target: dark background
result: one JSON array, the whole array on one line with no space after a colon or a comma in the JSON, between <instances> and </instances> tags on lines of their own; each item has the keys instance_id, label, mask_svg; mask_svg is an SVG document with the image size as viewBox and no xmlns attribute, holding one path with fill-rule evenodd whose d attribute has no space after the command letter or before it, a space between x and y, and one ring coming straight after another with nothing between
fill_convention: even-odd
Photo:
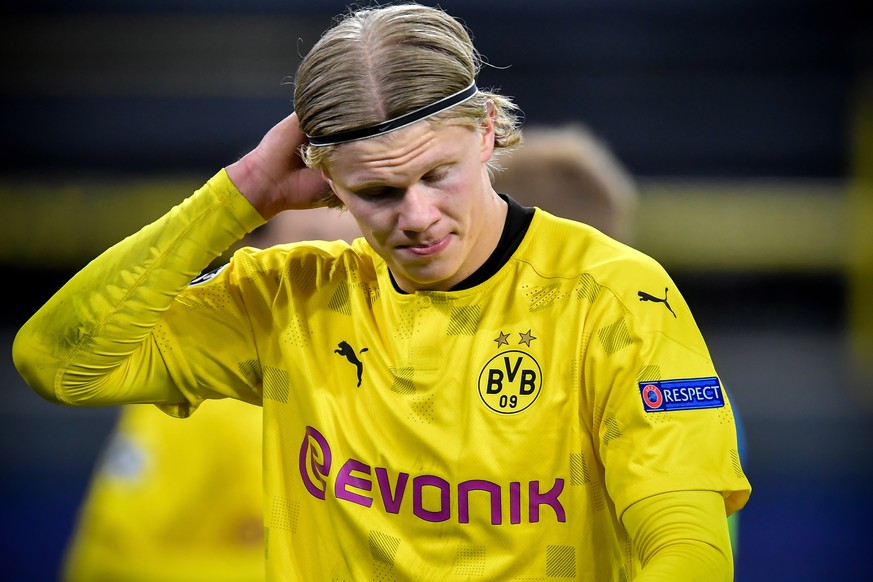
<instances>
[{"instance_id":1,"label":"dark background","mask_svg":"<svg viewBox=\"0 0 873 582\"><path fill-rule=\"evenodd\" d=\"M873 228L869 210L871 84L873 29L861 13L861 2L809 0L458 0L439 3L469 26L487 62L478 83L515 97L531 125L583 120L610 145L641 184L638 246L662 261L682 288L744 422L747 440L746 470L754 490L742 517L736 579L741 582L855 580L869 572L866 558L873 543L873 382L865 372L873 356L857 338L870 332L863 305L870 302L864 233ZM11 580L52 580L93 462L117 414L115 409L70 410L41 401L22 382L11 364L10 347L15 330L62 281L100 250L180 200L219 168L251 148L268 128L292 109L290 85L282 83L343 3L326 1L70 1L4 3L0 90L3 125L0 164L0 259L6 298L0 323L0 355L1 569Z\"/></svg>"}]
</instances>

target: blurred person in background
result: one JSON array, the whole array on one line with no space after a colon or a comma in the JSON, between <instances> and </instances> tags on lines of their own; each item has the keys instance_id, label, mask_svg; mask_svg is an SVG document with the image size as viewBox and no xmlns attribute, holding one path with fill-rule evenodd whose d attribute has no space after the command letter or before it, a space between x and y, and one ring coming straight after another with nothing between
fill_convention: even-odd
<instances>
[{"instance_id":1,"label":"blurred person in background","mask_svg":"<svg viewBox=\"0 0 873 582\"><path fill-rule=\"evenodd\" d=\"M173 416L187 417L208 399L233 398L263 407L266 575L273 580L451 580L559 577L580 580L731 580L733 567L726 516L744 506L752 489L740 466L731 407L690 311L667 272L653 259L584 224L523 206L492 189L491 164L521 140L513 100L475 84L481 62L464 25L439 9L403 3L353 12L337 20L303 59L295 77L294 113L277 123L254 150L217 172L207 184L156 221L113 246L79 272L18 331L12 357L26 382L48 401L85 406L151 402ZM283 210L345 205L364 235L351 243L296 243L257 251L238 249L229 263L198 277L227 248Z\"/></svg>"},{"instance_id":2,"label":"blurred person in background","mask_svg":"<svg viewBox=\"0 0 873 582\"><path fill-rule=\"evenodd\" d=\"M256 407L234 400L208 402L187 422L167 416L148 403L124 406L90 481L63 561L62 580L69 582L252 582L264 579L262 508L261 415Z\"/></svg>"},{"instance_id":3,"label":"blurred person in background","mask_svg":"<svg viewBox=\"0 0 873 582\"><path fill-rule=\"evenodd\" d=\"M559 125L526 125L524 129L524 143L500 159L501 171L495 172L493 183L497 191L511 196L525 206L536 206L553 213L585 223L626 244L632 244L635 215L639 194L633 176L617 158L608 144L580 122Z\"/></svg>"},{"instance_id":4,"label":"blurred person in background","mask_svg":"<svg viewBox=\"0 0 873 582\"><path fill-rule=\"evenodd\" d=\"M206 401L196 415L183 421L167 415L148 403L124 406L88 485L64 559L62 577L63 582L255 582L264 580L262 433L262 409L237 400L224 399ZM344 240L348 242L361 234L351 214L332 207L281 213L234 246L263 248L299 240Z\"/></svg>"}]
</instances>

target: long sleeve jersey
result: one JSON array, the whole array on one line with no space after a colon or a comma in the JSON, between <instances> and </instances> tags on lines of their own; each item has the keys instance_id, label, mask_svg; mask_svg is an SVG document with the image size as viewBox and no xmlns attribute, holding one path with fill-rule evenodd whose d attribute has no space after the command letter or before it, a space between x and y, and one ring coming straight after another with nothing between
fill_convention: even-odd
<instances>
[{"instance_id":1,"label":"long sleeve jersey","mask_svg":"<svg viewBox=\"0 0 873 582\"><path fill-rule=\"evenodd\" d=\"M467 290L402 293L394 287L386 264L362 238L352 242L307 242L237 251L227 265L198 277L227 247L264 221L222 173L162 218L108 250L75 276L17 335L13 353L23 377L47 399L68 404L153 403L174 416L189 416L205 399L230 397L262 406L265 482L264 522L268 580L298 580L631 580L642 566L621 518L629 506L667 491L714 491L723 495L726 515L744 506L751 488L741 468L730 401L688 306L665 270L653 259L586 226L537 209L520 245L494 275Z\"/></svg>"}]
</instances>

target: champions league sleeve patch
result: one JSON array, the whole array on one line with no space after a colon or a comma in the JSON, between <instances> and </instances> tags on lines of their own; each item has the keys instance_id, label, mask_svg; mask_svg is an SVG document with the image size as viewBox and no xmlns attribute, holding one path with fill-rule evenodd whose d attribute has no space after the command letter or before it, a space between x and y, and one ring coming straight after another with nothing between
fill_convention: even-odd
<instances>
[{"instance_id":1,"label":"champions league sleeve patch","mask_svg":"<svg viewBox=\"0 0 873 582\"><path fill-rule=\"evenodd\" d=\"M654 412L716 408L725 406L723 391L717 377L676 380L652 381L639 382L639 387L645 411Z\"/></svg>"}]
</instances>

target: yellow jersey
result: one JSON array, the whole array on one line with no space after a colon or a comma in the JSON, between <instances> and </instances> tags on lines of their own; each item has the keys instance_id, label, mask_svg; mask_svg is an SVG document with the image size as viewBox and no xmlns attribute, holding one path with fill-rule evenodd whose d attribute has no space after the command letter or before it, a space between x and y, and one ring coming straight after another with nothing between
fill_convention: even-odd
<instances>
[{"instance_id":1,"label":"yellow jersey","mask_svg":"<svg viewBox=\"0 0 873 582\"><path fill-rule=\"evenodd\" d=\"M466 290L404 294L394 287L386 264L364 240L289 244L263 250L241 249L225 267L195 278L221 251L263 221L222 173L163 218L105 252L51 300L68 302L61 312L22 328L14 350L35 350L46 364L20 370L33 386L52 386L44 397L71 404L153 402L172 415L186 416L208 398L231 397L263 406L265 571L269 580L489 580L516 581L552 578L605 581L634 579L641 565L620 517L635 502L662 492L702 490L722 493L727 516L743 506L751 490L740 463L731 406L691 312L670 277L655 260L584 225L537 210L520 245L492 277Z\"/></svg>"}]
</instances>

